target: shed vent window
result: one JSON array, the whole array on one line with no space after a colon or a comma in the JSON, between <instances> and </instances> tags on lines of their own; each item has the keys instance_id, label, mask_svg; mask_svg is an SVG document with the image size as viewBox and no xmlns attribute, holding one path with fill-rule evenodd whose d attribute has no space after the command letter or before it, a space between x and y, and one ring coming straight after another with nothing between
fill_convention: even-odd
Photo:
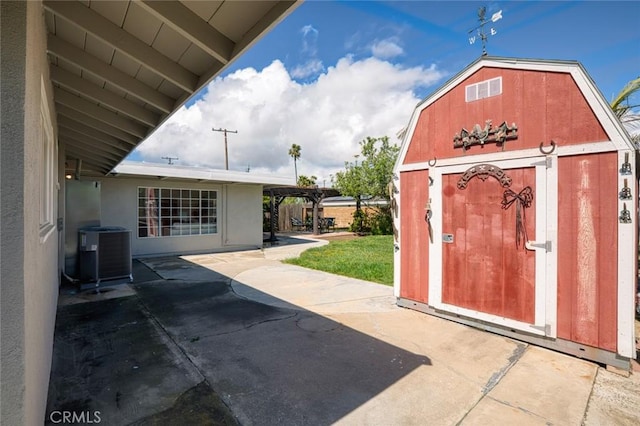
<instances>
[{"instance_id":1,"label":"shed vent window","mask_svg":"<svg viewBox=\"0 0 640 426\"><path fill-rule=\"evenodd\" d=\"M138 187L138 238L213 234L217 233L217 191L161 188Z\"/></svg>"},{"instance_id":2,"label":"shed vent window","mask_svg":"<svg viewBox=\"0 0 640 426\"><path fill-rule=\"evenodd\" d=\"M500 95L502 92L502 78L498 77L493 79L487 80L474 84L466 86L466 90L465 92L466 98L466 102L470 102L482 99L489 97Z\"/></svg>"}]
</instances>

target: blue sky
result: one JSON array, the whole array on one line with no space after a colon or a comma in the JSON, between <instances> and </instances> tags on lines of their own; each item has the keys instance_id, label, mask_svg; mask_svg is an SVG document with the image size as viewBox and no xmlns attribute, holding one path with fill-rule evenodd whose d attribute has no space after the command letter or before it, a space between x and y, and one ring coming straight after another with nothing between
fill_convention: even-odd
<instances>
[{"instance_id":1,"label":"blue sky","mask_svg":"<svg viewBox=\"0 0 640 426\"><path fill-rule=\"evenodd\" d=\"M263 68L276 59L281 59L289 70L310 58L310 52L301 50L302 28L311 25L317 32L316 37L306 36L315 49L315 55L327 66L335 64L338 59L348 54L365 57L371 53L366 46L375 40L395 38L405 53L393 59L394 63L409 66L434 64L455 74L480 56L481 44L469 45L468 30L477 26L477 11L480 6L486 6L488 16L502 9L503 19L491 24L498 32L489 38L487 45L489 55L526 58L577 60L583 64L605 96L618 92L626 82L640 75L640 1L575 1L569 2L547 1L493 2L444 1L337 1L308 0L228 69L225 74L247 67Z\"/></svg>"},{"instance_id":2,"label":"blue sky","mask_svg":"<svg viewBox=\"0 0 640 426\"><path fill-rule=\"evenodd\" d=\"M414 105L479 57L482 51L481 42L470 45L468 31L478 25L478 8L486 5L488 17L501 10L503 19L486 25L486 33L493 27L497 34L488 37L487 50L489 55L525 58L576 60L582 63L608 101L628 82L640 75L640 1L520 1L469 2L465 1L329 1L307 0L241 57L137 149L130 159L159 162L162 156L178 156L180 164L222 168L224 161L217 138L222 139L222 134L211 134L211 124L239 131L229 137L230 168L265 173L293 173L293 163L286 153L292 142L303 146L298 172L326 181L358 152L358 142L367 136L393 136L407 124ZM330 145L333 155L325 154Z\"/></svg>"}]
</instances>

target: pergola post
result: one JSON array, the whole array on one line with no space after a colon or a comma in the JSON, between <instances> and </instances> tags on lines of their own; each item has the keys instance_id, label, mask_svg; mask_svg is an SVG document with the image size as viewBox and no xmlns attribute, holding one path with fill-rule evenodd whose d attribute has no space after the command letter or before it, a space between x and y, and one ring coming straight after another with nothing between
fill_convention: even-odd
<instances>
[{"instance_id":1,"label":"pergola post","mask_svg":"<svg viewBox=\"0 0 640 426\"><path fill-rule=\"evenodd\" d=\"M274 194L273 190L269 190L270 200L270 236L269 241L272 242L276 241L275 232L276 223L274 199Z\"/></svg>"},{"instance_id":2,"label":"pergola post","mask_svg":"<svg viewBox=\"0 0 640 426\"><path fill-rule=\"evenodd\" d=\"M313 197L312 199L313 213L313 235L317 235L319 234L318 227L318 212L319 200L317 200L317 197Z\"/></svg>"},{"instance_id":3,"label":"pergola post","mask_svg":"<svg viewBox=\"0 0 640 426\"><path fill-rule=\"evenodd\" d=\"M318 216L319 204L326 196L336 196L340 195L338 191L332 188L286 187L275 187L263 190L263 195L270 197L270 221L271 225L270 234L270 241L276 241L275 231L278 224L277 218L278 214L278 209L283 200L288 197L292 197L305 198L313 203L313 234L318 236L320 229L320 224Z\"/></svg>"}]
</instances>

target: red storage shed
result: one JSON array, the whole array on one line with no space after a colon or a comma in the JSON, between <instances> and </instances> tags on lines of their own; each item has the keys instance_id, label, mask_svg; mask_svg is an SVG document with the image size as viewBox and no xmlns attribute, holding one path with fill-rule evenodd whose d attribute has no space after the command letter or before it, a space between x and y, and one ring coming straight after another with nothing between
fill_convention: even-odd
<instances>
[{"instance_id":1,"label":"red storage shed","mask_svg":"<svg viewBox=\"0 0 640 426\"><path fill-rule=\"evenodd\" d=\"M416 107L405 134L394 175L396 244L395 261L395 290L398 304L573 355L627 369L635 356L634 309L638 261L636 151L628 135L583 67L577 62L484 57L471 64Z\"/></svg>"}]
</instances>

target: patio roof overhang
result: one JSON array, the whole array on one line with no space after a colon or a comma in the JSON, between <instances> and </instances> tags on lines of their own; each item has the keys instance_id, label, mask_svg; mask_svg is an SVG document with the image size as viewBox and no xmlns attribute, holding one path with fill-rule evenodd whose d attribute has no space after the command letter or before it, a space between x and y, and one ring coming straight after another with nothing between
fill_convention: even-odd
<instances>
[{"instance_id":1,"label":"patio roof overhang","mask_svg":"<svg viewBox=\"0 0 640 426\"><path fill-rule=\"evenodd\" d=\"M301 4L302 0L218 1L150 1L146 0L94 1L49 1L43 1L48 34L47 47L58 127L58 139L65 147L67 172L80 172L85 176L103 176L109 174L127 155L191 97L204 87L258 40Z\"/></svg>"},{"instance_id":2,"label":"patio roof overhang","mask_svg":"<svg viewBox=\"0 0 640 426\"><path fill-rule=\"evenodd\" d=\"M175 165L159 164L154 164L139 162L124 161L113 169L111 176L121 178L156 178L163 181L167 180L204 183L231 184L254 184L261 185L265 188L278 187L291 183L293 178L272 175L263 175L252 173L236 171L209 169L197 167L187 167Z\"/></svg>"}]
</instances>

